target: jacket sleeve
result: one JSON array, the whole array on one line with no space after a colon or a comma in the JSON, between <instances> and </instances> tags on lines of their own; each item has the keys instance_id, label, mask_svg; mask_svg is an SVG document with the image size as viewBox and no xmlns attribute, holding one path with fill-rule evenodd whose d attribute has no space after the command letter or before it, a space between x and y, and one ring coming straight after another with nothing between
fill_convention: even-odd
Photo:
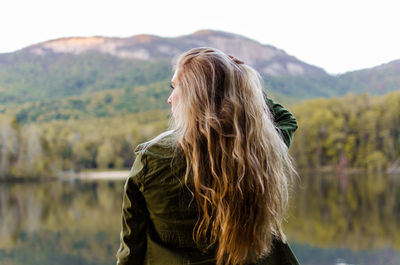
<instances>
[{"instance_id":1,"label":"jacket sleeve","mask_svg":"<svg viewBox=\"0 0 400 265\"><path fill-rule=\"evenodd\" d=\"M268 98L266 98L266 102L269 107L272 114L273 115L275 124L283 140L287 146L288 147L291 145L294 133L298 127L296 118L286 109L281 105L276 103L272 100Z\"/></svg>"},{"instance_id":2,"label":"jacket sleeve","mask_svg":"<svg viewBox=\"0 0 400 265\"><path fill-rule=\"evenodd\" d=\"M124 187L124 192L122 210L122 221L120 239L120 247L116 255L117 261L117 265L140 265L144 264L147 243L146 238L146 232L149 214L145 202L145 200L140 190L140 183L139 181L145 173L145 160L140 153L136 158Z\"/></svg>"}]
</instances>

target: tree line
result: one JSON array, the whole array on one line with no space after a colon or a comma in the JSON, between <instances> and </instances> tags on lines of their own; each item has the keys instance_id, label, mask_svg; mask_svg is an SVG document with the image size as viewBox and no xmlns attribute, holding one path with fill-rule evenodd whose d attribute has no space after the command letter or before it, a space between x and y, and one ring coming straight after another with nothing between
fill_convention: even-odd
<instances>
[{"instance_id":1,"label":"tree line","mask_svg":"<svg viewBox=\"0 0 400 265\"><path fill-rule=\"evenodd\" d=\"M131 114L117 117L76 120L55 120L50 122L38 124L26 124L22 126L17 122L16 118L0 114L0 178L17 177L31 178L46 177L56 177L63 171L75 172L87 169L119 169L128 168L132 165L134 157L133 149L136 145L149 139L168 127L168 111L150 111L137 114Z\"/></svg>"},{"instance_id":2,"label":"tree line","mask_svg":"<svg viewBox=\"0 0 400 265\"><path fill-rule=\"evenodd\" d=\"M109 117L87 117L80 119L52 120L48 122L20 124L14 115L0 114L0 175L4 178L13 176L34 177L56 176L60 171L78 171L86 169L116 169L129 168L134 160L133 148L139 143L147 140L168 128L169 114L168 110L151 110L134 114L116 115ZM330 169L365 169L376 172L382 172L400 157L400 92L394 92L384 96L350 95L340 98L310 100L295 105L290 108L298 120L299 126L290 151L299 169Z\"/></svg>"},{"instance_id":3,"label":"tree line","mask_svg":"<svg viewBox=\"0 0 400 265\"><path fill-rule=\"evenodd\" d=\"M385 170L400 157L400 90L383 96L370 96L366 94L356 95L350 94L340 98L310 100L297 105L292 109L298 120L299 126L291 150L298 168L317 168L334 167L338 169L347 168L365 169L377 172Z\"/></svg>"}]
</instances>

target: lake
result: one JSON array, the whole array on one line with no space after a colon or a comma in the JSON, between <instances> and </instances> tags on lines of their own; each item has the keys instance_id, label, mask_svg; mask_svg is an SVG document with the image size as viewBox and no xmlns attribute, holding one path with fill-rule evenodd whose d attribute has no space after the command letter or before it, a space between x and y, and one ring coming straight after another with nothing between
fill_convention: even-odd
<instances>
[{"instance_id":1,"label":"lake","mask_svg":"<svg viewBox=\"0 0 400 265\"><path fill-rule=\"evenodd\" d=\"M115 264L115 254L119 246L120 219L123 184L123 180L66 180L62 181L10 183L0 183L0 264L5 265L51 265L96 265ZM290 244L301 264L308 265L371 264L400 265L400 176L388 175L360 175L309 173L303 173L294 186L290 210L285 228Z\"/></svg>"}]
</instances>

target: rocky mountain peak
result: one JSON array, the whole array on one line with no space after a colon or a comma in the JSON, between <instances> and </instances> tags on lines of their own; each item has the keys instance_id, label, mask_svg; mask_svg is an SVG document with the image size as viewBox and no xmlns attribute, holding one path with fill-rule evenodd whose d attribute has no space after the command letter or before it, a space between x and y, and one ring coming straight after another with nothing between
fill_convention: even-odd
<instances>
[{"instance_id":1,"label":"rocky mountain peak","mask_svg":"<svg viewBox=\"0 0 400 265\"><path fill-rule=\"evenodd\" d=\"M166 38L152 35L142 34L126 38L110 38L97 36L93 37L77 37L65 38L43 42L26 48L32 53L45 56L48 53L68 53L76 55L91 51L107 54L121 58L134 59L153 61L164 59L171 60L181 53L195 47L205 46L214 47L234 56L254 67L262 73L274 76L292 76L317 75L326 74L323 69L313 66L303 62L281 50L269 45L265 45L240 35L221 31L207 30L199 30L192 34L171 38Z\"/></svg>"}]
</instances>

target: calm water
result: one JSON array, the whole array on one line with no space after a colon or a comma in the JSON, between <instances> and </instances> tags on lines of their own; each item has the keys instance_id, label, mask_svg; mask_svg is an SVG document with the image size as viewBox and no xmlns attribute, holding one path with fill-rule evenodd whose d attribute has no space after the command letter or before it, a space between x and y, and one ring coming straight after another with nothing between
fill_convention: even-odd
<instances>
[{"instance_id":1,"label":"calm water","mask_svg":"<svg viewBox=\"0 0 400 265\"><path fill-rule=\"evenodd\" d=\"M64 182L0 184L0 265L28 264L53 265L89 265L115 264L114 256L119 244L120 215L123 181L68 181ZM300 182L294 189L296 194L292 199L292 205L286 229L292 248L302 264L386 264L400 264L400 176L367 176L351 175L329 176L312 173L302 173Z\"/></svg>"}]
</instances>

